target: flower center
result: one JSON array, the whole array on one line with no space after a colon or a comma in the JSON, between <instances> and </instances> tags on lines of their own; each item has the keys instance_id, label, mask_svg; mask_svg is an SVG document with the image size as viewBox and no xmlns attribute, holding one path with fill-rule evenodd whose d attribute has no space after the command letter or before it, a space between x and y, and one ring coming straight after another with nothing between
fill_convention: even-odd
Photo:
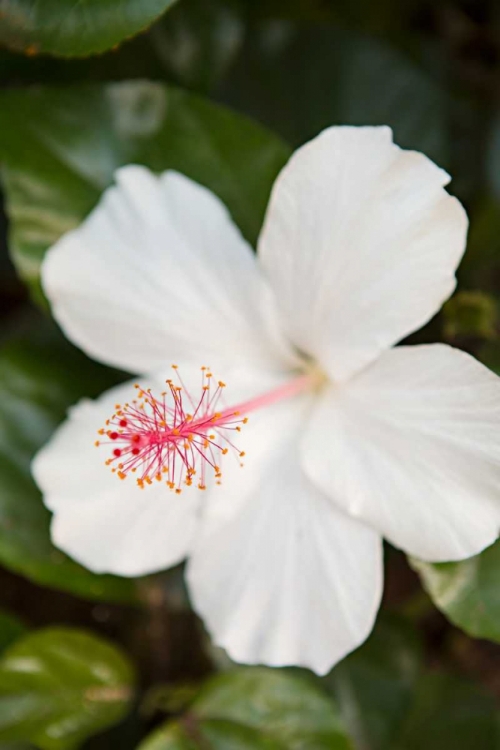
<instances>
[{"instance_id":1,"label":"flower center","mask_svg":"<svg viewBox=\"0 0 500 750\"><path fill-rule=\"evenodd\" d=\"M186 388L175 364L176 383L171 378L166 381L167 389L157 397L136 383L137 397L129 403L115 405L115 412L98 433L107 440L98 439L95 446L113 445L111 456L105 462L120 479L126 479L129 474L135 474L138 487L142 489L156 481L164 481L169 488L179 494L184 486L192 486L196 475L195 485L202 490L206 489L207 473L213 473L217 484L221 484L220 458L231 451L240 463L245 454L233 441L248 419L244 414L300 392L313 383L312 375L302 375L267 393L233 407L224 408L220 405L225 383L214 379L208 367L201 367L201 392L196 400Z\"/></svg>"}]
</instances>

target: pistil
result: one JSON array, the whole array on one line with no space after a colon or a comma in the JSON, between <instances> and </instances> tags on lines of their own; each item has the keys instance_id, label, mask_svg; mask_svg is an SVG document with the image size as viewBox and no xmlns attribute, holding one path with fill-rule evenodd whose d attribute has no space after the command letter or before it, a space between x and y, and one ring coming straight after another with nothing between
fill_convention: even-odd
<instances>
[{"instance_id":1,"label":"pistil","mask_svg":"<svg viewBox=\"0 0 500 750\"><path fill-rule=\"evenodd\" d=\"M201 391L197 399L187 390L176 365L172 365L177 380L166 380L167 389L157 399L150 390L136 384L137 397L127 404L116 404L114 413L99 432L100 438L95 445L113 445L111 455L105 462L122 481L133 474L141 490L157 481L163 482L178 495L185 486L195 485L201 490L206 490L208 473L212 473L218 485L222 482L221 457L231 451L240 463L245 454L235 443L236 435L248 421L247 414L286 398L290 398L311 386L314 381L313 375L301 375L271 391L231 407L221 408L222 394L227 385L222 381L215 381L209 368L202 366Z\"/></svg>"}]
</instances>

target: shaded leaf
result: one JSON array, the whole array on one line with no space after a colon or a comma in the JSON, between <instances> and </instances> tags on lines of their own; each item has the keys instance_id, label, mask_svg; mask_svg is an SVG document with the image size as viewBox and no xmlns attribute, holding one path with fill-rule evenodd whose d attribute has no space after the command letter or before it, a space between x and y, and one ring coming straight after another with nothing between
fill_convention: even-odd
<instances>
[{"instance_id":1,"label":"shaded leaf","mask_svg":"<svg viewBox=\"0 0 500 750\"><path fill-rule=\"evenodd\" d=\"M112 47L123 40L143 30L172 5L175 0L85 0L78 2L73 0L0 0L0 43L21 50L30 56L41 53L46 53L65 56L83 56L103 51Z\"/></svg>"},{"instance_id":2,"label":"shaded leaf","mask_svg":"<svg viewBox=\"0 0 500 750\"><path fill-rule=\"evenodd\" d=\"M289 150L279 139L246 119L193 95L160 84L141 82L129 82L104 86L86 86L55 90L41 89L0 93L2 140L0 145L7 209L11 224L10 236L13 259L23 278L37 288L40 262L46 249L66 231L76 226L95 204L104 188L111 183L114 171L125 163L142 163L159 172L168 168L176 169L210 188L224 201L247 238L254 243L261 225L270 190L276 174L288 158Z\"/></svg>"},{"instance_id":3,"label":"shaded leaf","mask_svg":"<svg viewBox=\"0 0 500 750\"><path fill-rule=\"evenodd\" d=\"M78 746L85 738L118 722L125 714L129 706L133 689L133 672L131 666L117 648L97 637L78 630L66 628L51 628L30 634L9 649L0 661L0 740L27 740L46 750L62 750Z\"/></svg>"},{"instance_id":4,"label":"shaded leaf","mask_svg":"<svg viewBox=\"0 0 500 750\"><path fill-rule=\"evenodd\" d=\"M373 38L327 25L296 25L290 22L274 21L255 26L235 67L221 91L221 97L271 127L293 144L299 144L313 137L326 127L336 124L371 125L387 124L394 128L396 142L404 147L422 151L445 167L448 161L448 141L446 123L446 95L423 71L397 51Z\"/></svg>"},{"instance_id":5,"label":"shaded leaf","mask_svg":"<svg viewBox=\"0 0 500 750\"><path fill-rule=\"evenodd\" d=\"M463 286L497 293L500 281L500 202L491 196L489 196L473 207L470 213L470 227L466 251L458 272L459 279Z\"/></svg>"},{"instance_id":6,"label":"shaded leaf","mask_svg":"<svg viewBox=\"0 0 500 750\"><path fill-rule=\"evenodd\" d=\"M405 620L396 616L384 614L379 619L371 636L360 648L346 658L324 679L324 683L334 694L358 749L386 750L395 736L411 703L421 664L421 645L416 632Z\"/></svg>"},{"instance_id":7,"label":"shaded leaf","mask_svg":"<svg viewBox=\"0 0 500 750\"><path fill-rule=\"evenodd\" d=\"M333 750L350 748L351 744L346 734L337 706L312 680L305 676L263 668L240 668L217 676L205 684L192 706L192 711L197 717L225 719L260 730L265 735L280 742L289 750L313 747L317 750L328 749Z\"/></svg>"},{"instance_id":8,"label":"shaded leaf","mask_svg":"<svg viewBox=\"0 0 500 750\"><path fill-rule=\"evenodd\" d=\"M189 717L182 722L170 723L152 733L139 747L138 750L286 750L285 746L261 735L259 731L233 722L222 720L199 720Z\"/></svg>"},{"instance_id":9,"label":"shaded leaf","mask_svg":"<svg viewBox=\"0 0 500 750\"><path fill-rule=\"evenodd\" d=\"M72 561L51 545L49 533L50 513L45 508L30 473L31 457L49 438L57 425L64 417L67 408L83 395L95 396L116 382L117 374L92 362L64 341L58 333L54 331L27 343L11 342L0 351L0 563L38 583L66 590L84 597L117 601L133 599L134 585L130 580L93 574Z\"/></svg>"},{"instance_id":10,"label":"shaded leaf","mask_svg":"<svg viewBox=\"0 0 500 750\"><path fill-rule=\"evenodd\" d=\"M459 292L443 306L443 336L450 341L466 337L471 337L494 341L497 337L498 313L496 299L482 291L473 290Z\"/></svg>"},{"instance_id":11,"label":"shaded leaf","mask_svg":"<svg viewBox=\"0 0 500 750\"><path fill-rule=\"evenodd\" d=\"M25 627L18 618L4 610L0 610L0 652L3 652L6 648L23 635L26 631Z\"/></svg>"},{"instance_id":12,"label":"shaded leaf","mask_svg":"<svg viewBox=\"0 0 500 750\"><path fill-rule=\"evenodd\" d=\"M460 681L448 675L428 675L420 681L413 706L406 719L401 734L390 750L444 750L449 748L455 750L497 750L497 716L493 698L485 694L472 684Z\"/></svg>"},{"instance_id":13,"label":"shaded leaf","mask_svg":"<svg viewBox=\"0 0 500 750\"><path fill-rule=\"evenodd\" d=\"M237 3L229 0L182 0L163 21L152 28L150 34L152 45L170 78L180 85L202 92L209 92L225 73L239 51L243 41L244 25Z\"/></svg>"},{"instance_id":14,"label":"shaded leaf","mask_svg":"<svg viewBox=\"0 0 500 750\"><path fill-rule=\"evenodd\" d=\"M474 637L485 638L500 642L500 541L498 541L477 556L459 562L439 563L435 564L412 560L412 565L422 578L423 584L436 606L456 625Z\"/></svg>"},{"instance_id":15,"label":"shaded leaf","mask_svg":"<svg viewBox=\"0 0 500 750\"><path fill-rule=\"evenodd\" d=\"M139 750L237 750L333 750L350 750L352 745L346 734L336 705L308 675L257 667L239 667L208 680L202 688L185 715L177 722L168 723L150 735L140 746Z\"/></svg>"}]
</instances>

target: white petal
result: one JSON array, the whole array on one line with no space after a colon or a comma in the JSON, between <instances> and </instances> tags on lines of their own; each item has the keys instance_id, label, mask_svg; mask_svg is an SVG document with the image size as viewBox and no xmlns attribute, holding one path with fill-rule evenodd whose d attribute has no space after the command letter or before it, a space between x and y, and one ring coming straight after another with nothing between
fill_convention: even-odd
<instances>
[{"instance_id":1,"label":"white petal","mask_svg":"<svg viewBox=\"0 0 500 750\"><path fill-rule=\"evenodd\" d=\"M133 392L132 383L127 383L107 392L96 401L84 401L72 408L68 418L55 433L51 440L35 457L32 468L36 482L44 494L44 502L54 513L52 525L52 537L55 544L76 560L95 572L109 572L127 576L141 575L172 566L184 558L189 551L197 521L198 494L186 492L179 496L169 491L165 485L156 484L141 491L131 477L121 482L103 463L108 456L104 446L98 448L94 446L98 430L113 413L115 401L130 398ZM144 387L159 387L154 383L144 383Z\"/></svg>"},{"instance_id":2,"label":"white petal","mask_svg":"<svg viewBox=\"0 0 500 750\"><path fill-rule=\"evenodd\" d=\"M188 583L194 606L205 622L215 642L226 649L235 662L262 663L274 666L297 665L308 667L322 675L365 639L371 630L380 601L383 573L380 537L370 529L336 510L328 499L307 480L299 467L298 440L305 415L311 406L307 398L300 397L252 416L242 438L247 455L244 469L237 468L225 477L223 486L212 493L209 515L203 522L188 565Z\"/></svg>"},{"instance_id":3,"label":"white petal","mask_svg":"<svg viewBox=\"0 0 500 750\"><path fill-rule=\"evenodd\" d=\"M464 352L442 345L395 347L346 385L330 388L320 400L305 435L304 464L309 477L344 510L370 524L396 546L415 556L431 561L459 560L474 555L492 543L500 532L500 379Z\"/></svg>"},{"instance_id":4,"label":"white petal","mask_svg":"<svg viewBox=\"0 0 500 750\"><path fill-rule=\"evenodd\" d=\"M275 183L259 245L260 259L278 297L283 323L290 337L299 348L321 362L334 380L344 380L374 359L384 350L427 322L451 293L455 285L454 273L465 248L467 218L461 205L443 189L450 177L422 154L402 150L393 144L390 128L333 127L327 130L295 153Z\"/></svg>"},{"instance_id":5,"label":"white petal","mask_svg":"<svg viewBox=\"0 0 500 750\"><path fill-rule=\"evenodd\" d=\"M231 362L276 359L281 346L286 358L288 349L277 334L272 295L263 278L250 247L243 238L220 200L207 189L171 170L158 178L142 166L127 166L116 173L117 184L106 191L99 204L80 227L64 236L47 254L42 266L42 282L56 318L69 338L90 355L107 363L138 373L152 372L179 359L190 359L198 364L220 365L229 358Z\"/></svg>"}]
</instances>

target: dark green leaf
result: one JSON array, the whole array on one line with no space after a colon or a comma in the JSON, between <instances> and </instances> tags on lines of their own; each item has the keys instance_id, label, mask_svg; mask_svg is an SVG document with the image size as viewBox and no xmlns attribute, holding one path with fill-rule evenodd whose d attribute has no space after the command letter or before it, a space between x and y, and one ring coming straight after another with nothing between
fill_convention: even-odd
<instances>
[{"instance_id":1,"label":"dark green leaf","mask_svg":"<svg viewBox=\"0 0 500 750\"><path fill-rule=\"evenodd\" d=\"M225 720L203 720L199 721L193 717L189 717L178 723L170 723L152 733L139 747L138 750L286 750L286 746L264 737L257 730Z\"/></svg>"},{"instance_id":2,"label":"dark green leaf","mask_svg":"<svg viewBox=\"0 0 500 750\"><path fill-rule=\"evenodd\" d=\"M336 705L308 675L257 667L234 669L211 679L204 685L188 711L179 722L167 724L155 732L141 744L138 750L352 750L352 745L346 734Z\"/></svg>"},{"instance_id":3,"label":"dark green leaf","mask_svg":"<svg viewBox=\"0 0 500 750\"><path fill-rule=\"evenodd\" d=\"M0 740L27 740L46 750L62 750L78 746L85 738L118 722L125 714L132 698L134 677L132 667L117 648L95 636L70 628L52 628L30 634L8 649L0 662Z\"/></svg>"},{"instance_id":4,"label":"dark green leaf","mask_svg":"<svg viewBox=\"0 0 500 750\"><path fill-rule=\"evenodd\" d=\"M0 43L23 51L29 55L44 53L66 56L83 56L103 51L112 47L127 38L143 30L172 5L175 0L79 0L42 0L0 0Z\"/></svg>"},{"instance_id":5,"label":"dark green leaf","mask_svg":"<svg viewBox=\"0 0 500 750\"><path fill-rule=\"evenodd\" d=\"M470 213L470 227L466 252L459 268L459 278L463 285L469 288L479 288L483 290L497 291L500 278L500 203L491 196L476 204Z\"/></svg>"},{"instance_id":6,"label":"dark green leaf","mask_svg":"<svg viewBox=\"0 0 500 750\"><path fill-rule=\"evenodd\" d=\"M221 93L222 98L270 126L294 144L299 144L314 136L325 127L335 124L375 125L386 124L394 128L396 142L401 146L422 151L445 166L448 160L448 141L446 127L446 95L424 72L394 49L372 38L324 24L298 26L291 23L274 21L256 27Z\"/></svg>"},{"instance_id":7,"label":"dark green leaf","mask_svg":"<svg viewBox=\"0 0 500 750\"><path fill-rule=\"evenodd\" d=\"M182 0L162 22L154 26L150 34L152 45L170 78L180 85L202 92L209 92L221 78L237 54L243 41L244 24L236 3L229 0Z\"/></svg>"},{"instance_id":8,"label":"dark green leaf","mask_svg":"<svg viewBox=\"0 0 500 750\"><path fill-rule=\"evenodd\" d=\"M413 560L412 564L419 574L428 593L438 608L455 624L474 637L485 638L500 642L500 541L497 542L480 554L465 561L434 564Z\"/></svg>"},{"instance_id":9,"label":"dark green leaf","mask_svg":"<svg viewBox=\"0 0 500 750\"><path fill-rule=\"evenodd\" d=\"M94 396L117 381L114 373L93 363L64 341L60 335L55 332L38 341L33 340L28 344L12 342L0 350L0 563L42 584L70 591L85 597L119 601L132 599L134 589L131 581L110 576L95 575L70 560L51 545L49 534L50 513L45 509L30 474L30 463L33 455L49 438L70 405L83 395Z\"/></svg>"},{"instance_id":10,"label":"dark green leaf","mask_svg":"<svg viewBox=\"0 0 500 750\"><path fill-rule=\"evenodd\" d=\"M11 221L11 247L14 261L23 277L37 286L40 262L46 249L64 232L78 224L97 201L103 189L111 182L115 168L130 162L145 164L157 172L171 167L207 186L220 196L249 240L254 242L261 225L272 182L289 155L289 150L279 139L242 117L190 94L158 84L141 82L129 82L104 86L87 86L55 90L7 91L0 94L0 127L2 131L0 157L3 161L8 213Z\"/></svg>"},{"instance_id":11,"label":"dark green leaf","mask_svg":"<svg viewBox=\"0 0 500 750\"><path fill-rule=\"evenodd\" d=\"M366 643L337 666L324 681L336 698L358 749L387 750L396 733L411 702L421 662L421 646L416 633L406 621L395 616L385 615L378 621L372 634Z\"/></svg>"},{"instance_id":12,"label":"dark green leaf","mask_svg":"<svg viewBox=\"0 0 500 750\"><path fill-rule=\"evenodd\" d=\"M0 610L0 652L3 652L6 648L23 635L26 631L25 627L18 618L3 610Z\"/></svg>"},{"instance_id":13,"label":"dark green leaf","mask_svg":"<svg viewBox=\"0 0 500 750\"><path fill-rule=\"evenodd\" d=\"M430 675L420 681L413 707L409 714L399 737L392 750L478 750L497 750L497 716L493 698L483 693L472 684L456 680L448 675Z\"/></svg>"},{"instance_id":14,"label":"dark green leaf","mask_svg":"<svg viewBox=\"0 0 500 750\"><path fill-rule=\"evenodd\" d=\"M263 668L239 668L214 678L206 684L192 706L192 711L195 716L206 719L224 719L257 729L270 738L282 743L287 750L301 750L308 747L317 750L346 750L352 746L346 734L337 706L333 701L307 677L286 672Z\"/></svg>"},{"instance_id":15,"label":"dark green leaf","mask_svg":"<svg viewBox=\"0 0 500 750\"><path fill-rule=\"evenodd\" d=\"M474 290L459 292L443 306L443 334L446 339L452 341L466 337L471 337L493 341L497 338L498 320L498 310L496 300L490 295L481 291Z\"/></svg>"}]
</instances>

